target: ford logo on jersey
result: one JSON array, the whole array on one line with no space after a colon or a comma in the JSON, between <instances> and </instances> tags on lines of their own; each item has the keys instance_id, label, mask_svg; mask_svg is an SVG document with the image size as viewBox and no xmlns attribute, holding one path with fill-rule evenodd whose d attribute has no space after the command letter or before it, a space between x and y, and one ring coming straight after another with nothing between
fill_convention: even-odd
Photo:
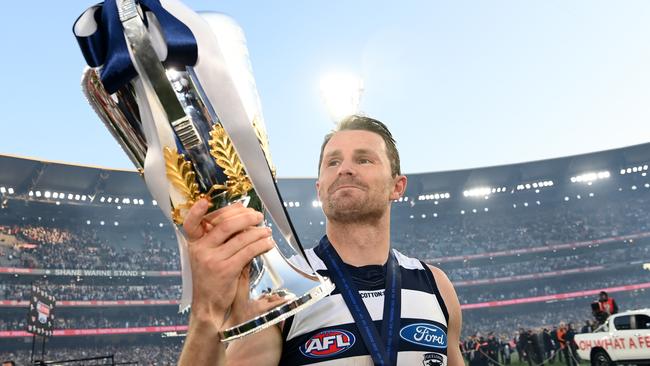
<instances>
[{"instance_id":1,"label":"ford logo on jersey","mask_svg":"<svg viewBox=\"0 0 650 366\"><path fill-rule=\"evenodd\" d=\"M406 341L419 345L427 347L440 348L447 348L447 336L444 330L437 326L432 324L420 323L416 323L403 327L400 331L400 337Z\"/></svg>"},{"instance_id":2,"label":"ford logo on jersey","mask_svg":"<svg viewBox=\"0 0 650 366\"><path fill-rule=\"evenodd\" d=\"M322 331L314 335L309 339L300 348L300 352L307 357L316 358L328 357L337 354L344 352L353 346L355 342L355 336L350 332L345 330L335 329Z\"/></svg>"}]
</instances>

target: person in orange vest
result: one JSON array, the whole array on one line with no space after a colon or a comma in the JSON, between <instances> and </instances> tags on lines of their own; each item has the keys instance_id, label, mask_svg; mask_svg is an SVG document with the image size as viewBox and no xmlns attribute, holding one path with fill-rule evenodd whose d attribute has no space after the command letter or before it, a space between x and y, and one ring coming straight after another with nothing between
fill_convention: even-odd
<instances>
[{"instance_id":1,"label":"person in orange vest","mask_svg":"<svg viewBox=\"0 0 650 366\"><path fill-rule=\"evenodd\" d=\"M563 353L567 366L575 366L576 364L572 356L569 348L570 346L567 341L567 337L566 337L568 329L565 323L562 321L557 329L557 338L560 345L561 351Z\"/></svg>"},{"instance_id":2,"label":"person in orange vest","mask_svg":"<svg viewBox=\"0 0 650 366\"><path fill-rule=\"evenodd\" d=\"M606 291L601 291L599 295L599 299L598 303L599 303L600 310L608 314L608 316L614 314L618 313L618 307L614 299L609 297Z\"/></svg>"},{"instance_id":3,"label":"person in orange vest","mask_svg":"<svg viewBox=\"0 0 650 366\"><path fill-rule=\"evenodd\" d=\"M609 297L606 291L600 291L599 298L595 305L593 305L593 312L595 317L599 324L603 324L609 316L618 312L618 308L617 304L614 299Z\"/></svg>"}]
</instances>

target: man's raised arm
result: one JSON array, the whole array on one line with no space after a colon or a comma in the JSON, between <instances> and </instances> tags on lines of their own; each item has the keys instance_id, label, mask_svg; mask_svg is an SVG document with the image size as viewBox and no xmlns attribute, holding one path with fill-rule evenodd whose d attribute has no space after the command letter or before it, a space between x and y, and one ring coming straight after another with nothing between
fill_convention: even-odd
<instances>
[{"instance_id":1,"label":"man's raised arm","mask_svg":"<svg viewBox=\"0 0 650 366\"><path fill-rule=\"evenodd\" d=\"M271 230L266 227L257 227L263 220L262 214L239 204L234 204L207 214L209 203L205 200L200 200L191 209L185 219L183 227L187 236L192 276L192 305L187 337L179 361L179 366L216 365L226 365L225 345L220 341L218 331L224 327L226 313L235 300L243 301L248 299L248 285L244 270L253 258L273 248L274 244L271 235ZM260 354L265 356L255 359L255 365L277 364L280 356L281 348L270 349L265 352L248 346L268 347L276 345L281 338L277 326L256 335L247 337L243 340L233 343L232 351L242 350L238 354ZM237 356L229 352L233 364L238 363Z\"/></svg>"}]
</instances>

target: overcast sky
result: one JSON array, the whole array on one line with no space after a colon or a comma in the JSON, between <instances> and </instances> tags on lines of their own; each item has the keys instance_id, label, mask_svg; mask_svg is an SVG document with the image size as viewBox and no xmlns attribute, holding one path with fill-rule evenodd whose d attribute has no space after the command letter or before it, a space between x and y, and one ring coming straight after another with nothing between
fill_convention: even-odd
<instances>
[{"instance_id":1,"label":"overcast sky","mask_svg":"<svg viewBox=\"0 0 650 366\"><path fill-rule=\"evenodd\" d=\"M319 79L328 72L343 71L359 74L366 84L360 107L364 113L386 122L393 131L402 155L403 169L406 173L448 170L528 161L621 147L650 141L650 1L342 1L205 1L185 1L192 9L221 11L235 18L245 31L269 135L272 154L280 177L315 176L319 147L323 136L332 126L319 92ZM74 20L94 1L11 2L4 5L0 20L1 53L0 62L5 86L0 89L2 135L0 153L79 164L131 169L131 163L85 101L79 85L84 62L71 31Z\"/></svg>"}]
</instances>

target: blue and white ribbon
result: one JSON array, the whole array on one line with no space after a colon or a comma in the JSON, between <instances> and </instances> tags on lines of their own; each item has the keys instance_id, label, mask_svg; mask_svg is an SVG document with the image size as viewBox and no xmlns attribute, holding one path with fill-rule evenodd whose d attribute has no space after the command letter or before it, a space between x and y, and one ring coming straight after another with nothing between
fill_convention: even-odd
<instances>
[{"instance_id":1,"label":"blue and white ribbon","mask_svg":"<svg viewBox=\"0 0 650 366\"><path fill-rule=\"evenodd\" d=\"M136 77L137 73L132 63L124 36L122 24L119 17L116 0L106 0L105 2L89 8L78 18L73 27L73 31L86 61L90 67L101 67L100 75L104 87L109 93L113 93ZM139 3L143 11L152 13L160 24L160 28L167 48L167 56L164 62L165 66L174 66L179 67L192 66L196 64L198 52L196 39L190 28L163 8L159 0L140 0Z\"/></svg>"}]
</instances>

